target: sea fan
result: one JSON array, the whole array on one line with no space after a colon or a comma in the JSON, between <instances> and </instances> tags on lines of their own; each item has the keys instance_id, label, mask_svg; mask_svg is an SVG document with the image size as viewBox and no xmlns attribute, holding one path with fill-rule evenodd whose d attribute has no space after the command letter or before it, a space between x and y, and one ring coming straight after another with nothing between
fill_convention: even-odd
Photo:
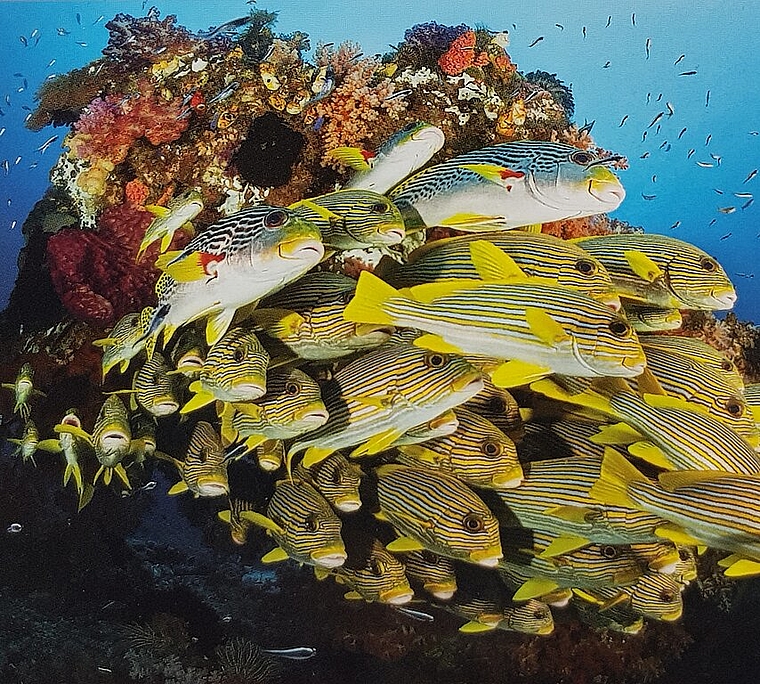
<instances>
[{"instance_id":1,"label":"sea fan","mask_svg":"<svg viewBox=\"0 0 760 684\"><path fill-rule=\"evenodd\" d=\"M564 109L568 119L572 118L574 111L574 101L571 89L562 80L558 79L556 74L552 74L540 70L536 70L525 75L525 80L538 86L550 93L557 103Z\"/></svg>"},{"instance_id":2,"label":"sea fan","mask_svg":"<svg viewBox=\"0 0 760 684\"><path fill-rule=\"evenodd\" d=\"M271 684L278 679L277 668L272 659L255 644L243 638L238 637L228 640L216 649L217 658L225 681L236 682L244 682L248 684Z\"/></svg>"}]
</instances>

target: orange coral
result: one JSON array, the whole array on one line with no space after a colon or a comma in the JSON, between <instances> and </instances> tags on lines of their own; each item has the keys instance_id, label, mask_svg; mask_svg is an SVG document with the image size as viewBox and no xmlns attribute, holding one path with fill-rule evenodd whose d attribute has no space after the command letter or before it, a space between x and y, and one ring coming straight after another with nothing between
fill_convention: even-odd
<instances>
[{"instance_id":1,"label":"orange coral","mask_svg":"<svg viewBox=\"0 0 760 684\"><path fill-rule=\"evenodd\" d=\"M470 30L464 33L454 40L446 53L445 53L438 59L438 63L443 72L451 76L459 75L471 66L483 66L489 62L489 57L485 52L475 53L476 35L474 31Z\"/></svg>"},{"instance_id":2,"label":"orange coral","mask_svg":"<svg viewBox=\"0 0 760 684\"><path fill-rule=\"evenodd\" d=\"M125 196L128 202L140 206L144 204L149 194L149 190L147 186L138 179L133 179L126 184L125 189Z\"/></svg>"}]
</instances>

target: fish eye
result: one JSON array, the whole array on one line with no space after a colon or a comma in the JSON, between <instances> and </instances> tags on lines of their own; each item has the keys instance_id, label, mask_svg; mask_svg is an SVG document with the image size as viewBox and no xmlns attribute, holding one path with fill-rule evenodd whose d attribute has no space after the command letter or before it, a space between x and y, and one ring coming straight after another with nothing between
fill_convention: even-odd
<instances>
[{"instance_id":1,"label":"fish eye","mask_svg":"<svg viewBox=\"0 0 760 684\"><path fill-rule=\"evenodd\" d=\"M200 450L199 454L199 458L201 462L206 462L209 456L209 452L208 448L204 447Z\"/></svg>"},{"instance_id":2,"label":"fish eye","mask_svg":"<svg viewBox=\"0 0 760 684\"><path fill-rule=\"evenodd\" d=\"M570 160L575 163L580 165L585 166L592 162L595 158L593 154L583 150L573 152L570 156Z\"/></svg>"},{"instance_id":3,"label":"fish eye","mask_svg":"<svg viewBox=\"0 0 760 684\"><path fill-rule=\"evenodd\" d=\"M370 208L370 213L380 214L385 213L389 208L387 203L383 202L375 202Z\"/></svg>"},{"instance_id":4,"label":"fish eye","mask_svg":"<svg viewBox=\"0 0 760 684\"><path fill-rule=\"evenodd\" d=\"M340 469L335 468L337 469L333 470L331 478L334 485L341 485L343 480L342 474Z\"/></svg>"},{"instance_id":5,"label":"fish eye","mask_svg":"<svg viewBox=\"0 0 760 684\"><path fill-rule=\"evenodd\" d=\"M501 448L499 444L491 440L487 440L482 444L481 449L482 452L485 456L492 457L498 456L501 452Z\"/></svg>"},{"instance_id":6,"label":"fish eye","mask_svg":"<svg viewBox=\"0 0 760 684\"><path fill-rule=\"evenodd\" d=\"M440 557L430 552L426 551L421 551L421 557L424 562L430 565L439 565Z\"/></svg>"},{"instance_id":7,"label":"fish eye","mask_svg":"<svg viewBox=\"0 0 760 684\"><path fill-rule=\"evenodd\" d=\"M547 614L545 610L541 608L537 608L533 613L533 618L537 620L543 620L547 618Z\"/></svg>"},{"instance_id":8,"label":"fish eye","mask_svg":"<svg viewBox=\"0 0 760 684\"><path fill-rule=\"evenodd\" d=\"M507 406L506 402L503 398L498 396L494 396L489 400L488 405L489 410L495 413L502 413L506 412Z\"/></svg>"},{"instance_id":9,"label":"fish eye","mask_svg":"<svg viewBox=\"0 0 760 684\"><path fill-rule=\"evenodd\" d=\"M726 402L725 407L730 414L735 417L740 417L743 413L743 407L740 402L734 399L731 399Z\"/></svg>"},{"instance_id":10,"label":"fish eye","mask_svg":"<svg viewBox=\"0 0 760 684\"><path fill-rule=\"evenodd\" d=\"M659 596L660 600L664 603L670 603L674 601L675 595L673 591L669 590L663 590Z\"/></svg>"},{"instance_id":11,"label":"fish eye","mask_svg":"<svg viewBox=\"0 0 760 684\"><path fill-rule=\"evenodd\" d=\"M306 528L309 532L316 532L319 528L319 520L313 515L311 515L306 518L305 524Z\"/></svg>"},{"instance_id":12,"label":"fish eye","mask_svg":"<svg viewBox=\"0 0 760 684\"><path fill-rule=\"evenodd\" d=\"M242 362L245 358L245 350L243 347L239 347L234 350L233 357L236 362Z\"/></svg>"},{"instance_id":13,"label":"fish eye","mask_svg":"<svg viewBox=\"0 0 760 684\"><path fill-rule=\"evenodd\" d=\"M629 324L621 319L617 319L610 322L608 326L609 331L615 336L621 338L626 336L630 333L631 329Z\"/></svg>"},{"instance_id":14,"label":"fish eye","mask_svg":"<svg viewBox=\"0 0 760 684\"><path fill-rule=\"evenodd\" d=\"M579 259L575 264L576 270L583 275L587 276L591 276L595 274L597 270L596 265L594 262L588 259Z\"/></svg>"},{"instance_id":15,"label":"fish eye","mask_svg":"<svg viewBox=\"0 0 760 684\"><path fill-rule=\"evenodd\" d=\"M425 360L425 364L431 368L437 369L443 367L447 361L447 357L445 355L438 353L430 353L426 355Z\"/></svg>"},{"instance_id":16,"label":"fish eye","mask_svg":"<svg viewBox=\"0 0 760 684\"><path fill-rule=\"evenodd\" d=\"M716 261L709 257L703 257L700 262L700 266L704 271L709 272L714 272L718 270L718 265Z\"/></svg>"},{"instance_id":17,"label":"fish eye","mask_svg":"<svg viewBox=\"0 0 760 684\"><path fill-rule=\"evenodd\" d=\"M680 561L686 561L690 560L691 556L690 552L686 549L679 549L678 553Z\"/></svg>"},{"instance_id":18,"label":"fish eye","mask_svg":"<svg viewBox=\"0 0 760 684\"><path fill-rule=\"evenodd\" d=\"M482 516L481 515L474 513L467 514L463 520L464 529L468 532L480 532L484 530L485 526Z\"/></svg>"},{"instance_id":19,"label":"fish eye","mask_svg":"<svg viewBox=\"0 0 760 684\"><path fill-rule=\"evenodd\" d=\"M300 385L295 382L288 382L285 387L285 391L287 395L294 397L299 395L300 391Z\"/></svg>"},{"instance_id":20,"label":"fish eye","mask_svg":"<svg viewBox=\"0 0 760 684\"><path fill-rule=\"evenodd\" d=\"M288 216L286 212L282 210L275 210L270 212L264 217L264 226L271 229L283 226L288 221Z\"/></svg>"},{"instance_id":21,"label":"fish eye","mask_svg":"<svg viewBox=\"0 0 760 684\"><path fill-rule=\"evenodd\" d=\"M606 545L601 548L601 552L604 557L608 559L614 559L617 555L617 550L614 546L610 545Z\"/></svg>"},{"instance_id":22,"label":"fish eye","mask_svg":"<svg viewBox=\"0 0 760 684\"><path fill-rule=\"evenodd\" d=\"M727 360L722 361L720 365L721 365L721 368L725 371L731 371L735 370L735 367L732 361L725 359Z\"/></svg>"},{"instance_id":23,"label":"fish eye","mask_svg":"<svg viewBox=\"0 0 760 684\"><path fill-rule=\"evenodd\" d=\"M373 575L377 577L381 577L383 575L384 571L383 565L380 561L376 559L372 559L370 562L370 570Z\"/></svg>"}]
</instances>

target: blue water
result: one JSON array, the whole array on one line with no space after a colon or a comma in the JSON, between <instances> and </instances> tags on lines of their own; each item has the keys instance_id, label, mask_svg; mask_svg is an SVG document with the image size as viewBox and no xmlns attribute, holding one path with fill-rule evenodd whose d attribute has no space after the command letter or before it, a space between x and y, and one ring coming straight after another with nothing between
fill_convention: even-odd
<instances>
[{"instance_id":1,"label":"blue water","mask_svg":"<svg viewBox=\"0 0 760 684\"><path fill-rule=\"evenodd\" d=\"M733 193L760 193L760 177L744 181L760 164L760 120L758 113L756 80L760 67L755 31L760 13L759 0L728 4L714 0L643 2L506 2L500 0L418 3L399 0L354 0L350 3L308 3L276 0L256 6L279 11L278 32L305 30L313 42L358 41L368 55L401 41L405 29L418 22L479 25L511 32L510 55L524 73L537 69L553 72L573 87L578 125L595 120L592 135L598 145L629 157L630 169L621 174L629 196L613 216L642 227L693 242L719 259L733 279L740 297L734 311L743 319L760 320L760 271L757 267L760 199L742 209L749 199ZM9 173L0 170L0 244L5 261L0 278L0 307L5 305L16 275L15 258L24 241L20 231L25 216L47 187L49 169L55 162L65 130L49 127L35 134L23 128L36 88L49 74L64 73L98 58L109 37L103 25L118 11L143 16L151 2L4 2L0 36L0 111L0 160L9 160ZM169 1L156 3L163 14L176 13L179 23L197 31L249 13L251 6L240 0L223 0L210 3ZM45 153L36 151L50 136L60 136ZM663 117L649 129L649 123L662 111Z\"/></svg>"}]
</instances>

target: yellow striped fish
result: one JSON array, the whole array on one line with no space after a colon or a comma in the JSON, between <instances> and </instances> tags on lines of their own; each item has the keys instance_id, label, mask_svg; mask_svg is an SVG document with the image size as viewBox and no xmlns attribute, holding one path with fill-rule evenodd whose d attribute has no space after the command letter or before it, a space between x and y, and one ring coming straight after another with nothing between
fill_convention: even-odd
<instances>
[{"instance_id":1,"label":"yellow striped fish","mask_svg":"<svg viewBox=\"0 0 760 684\"><path fill-rule=\"evenodd\" d=\"M177 391L170 366L162 354L154 353L151 359L147 361L135 375L133 382L133 388L135 400L142 409L153 416L162 417L170 415L179 410L180 403L177 395Z\"/></svg>"},{"instance_id":2,"label":"yellow striped fish","mask_svg":"<svg viewBox=\"0 0 760 684\"><path fill-rule=\"evenodd\" d=\"M362 472L359 467L351 463L339 452L335 452L322 461L307 469L300 463L296 470L296 476L309 481L336 510L345 513L350 513L359 509L362 503L359 490Z\"/></svg>"},{"instance_id":3,"label":"yellow striped fish","mask_svg":"<svg viewBox=\"0 0 760 684\"><path fill-rule=\"evenodd\" d=\"M18 446L13 455L21 456L23 464L30 460L36 468L34 456L40 444L39 431L34 421L31 418L26 421L22 435L20 439L12 438L8 438L7 441Z\"/></svg>"},{"instance_id":4,"label":"yellow striped fish","mask_svg":"<svg viewBox=\"0 0 760 684\"><path fill-rule=\"evenodd\" d=\"M279 469L285 461L286 452L284 444L282 440L267 440L256 447L254 454L259 467L266 472L273 472Z\"/></svg>"},{"instance_id":5,"label":"yellow striped fish","mask_svg":"<svg viewBox=\"0 0 760 684\"><path fill-rule=\"evenodd\" d=\"M693 547L682 545L676 545L668 542L658 543L636 544L631 545L631 549L638 559L651 571L671 575L681 584L687 584L697 578L696 554Z\"/></svg>"},{"instance_id":6,"label":"yellow striped fish","mask_svg":"<svg viewBox=\"0 0 760 684\"><path fill-rule=\"evenodd\" d=\"M268 373L266 379L266 393L254 403L240 403L228 404L222 412L222 435L227 443L244 441L249 452L267 440L281 440L293 438L313 430L323 425L328 419L328 413L321 398L319 386L311 377L299 369L283 370L277 369Z\"/></svg>"},{"instance_id":7,"label":"yellow striped fish","mask_svg":"<svg viewBox=\"0 0 760 684\"><path fill-rule=\"evenodd\" d=\"M597 631L605 631L610 630L621 633L634 635L639 633L644 628L644 619L642 615L623 605L616 605L604 609L598 604L575 598L573 602L576 614L582 622Z\"/></svg>"},{"instance_id":8,"label":"yellow striped fish","mask_svg":"<svg viewBox=\"0 0 760 684\"><path fill-rule=\"evenodd\" d=\"M353 535L347 542L348 555L343 565L330 571L317 567L314 572L320 580L329 574L333 575L337 583L347 586L349 590L343 597L347 599L382 603L390 605L402 605L410 602L413 597L413 591L405 574L404 565L389 552L378 539L362 535Z\"/></svg>"},{"instance_id":9,"label":"yellow striped fish","mask_svg":"<svg viewBox=\"0 0 760 684\"><path fill-rule=\"evenodd\" d=\"M19 370L14 383L2 383L1 387L14 391L15 397L14 413L18 413L25 421L29 419L31 412L31 407L28 400L33 396L47 396L43 393L33 387L34 370L30 363L24 363Z\"/></svg>"},{"instance_id":10,"label":"yellow striped fish","mask_svg":"<svg viewBox=\"0 0 760 684\"><path fill-rule=\"evenodd\" d=\"M452 559L426 550L411 551L402 555L402 559L405 569L406 576L411 580L422 585L423 589L436 598L442 601L448 601L457 590L457 585L454 562Z\"/></svg>"},{"instance_id":11,"label":"yellow striped fish","mask_svg":"<svg viewBox=\"0 0 760 684\"><path fill-rule=\"evenodd\" d=\"M54 429L58 434L58 438L44 440L36 446L40 449L53 452L61 452L65 460L65 467L63 479L64 488L73 475L79 498L79 511L89 502L86 498L86 488L79 463L80 458L88 452L92 453L92 447L87 437L82 436L82 425L76 409L69 409L60 422ZM61 426L69 426L71 431L61 429Z\"/></svg>"},{"instance_id":12,"label":"yellow striped fish","mask_svg":"<svg viewBox=\"0 0 760 684\"><path fill-rule=\"evenodd\" d=\"M420 425L414 427L408 430L395 441L391 445L392 449L400 446L417 444L448 435L452 434L457 430L459 423L456 415L453 410L449 410L444 413Z\"/></svg>"},{"instance_id":13,"label":"yellow striped fish","mask_svg":"<svg viewBox=\"0 0 760 684\"><path fill-rule=\"evenodd\" d=\"M230 533L232 541L238 545L242 545L246 544L248 538L248 534L251 528L255 527L254 523L242 517L244 511L255 511L255 507L252 502L232 496L229 500L229 509L217 512L217 517L230 526Z\"/></svg>"},{"instance_id":14,"label":"yellow striped fish","mask_svg":"<svg viewBox=\"0 0 760 684\"><path fill-rule=\"evenodd\" d=\"M738 567L729 569L733 575L760 574L760 477L756 476L714 471L681 471L662 473L656 483L651 482L619 453L609 448L602 465L599 481L590 488L590 496L597 500L632 507L661 516L672 523L673 536L680 540L683 536L709 546L733 552L750 560L739 562Z\"/></svg>"},{"instance_id":15,"label":"yellow striped fish","mask_svg":"<svg viewBox=\"0 0 760 684\"><path fill-rule=\"evenodd\" d=\"M266 393L266 372L269 361L269 355L251 329L242 326L231 329L216 343L209 350L200 372L199 379L190 384L189 390L195 394L182 408L180 413L186 414L217 400L225 402L244 402L253 401Z\"/></svg>"},{"instance_id":16,"label":"yellow striped fish","mask_svg":"<svg viewBox=\"0 0 760 684\"><path fill-rule=\"evenodd\" d=\"M626 303L623 308L627 318L636 332L641 333L676 330L682 327L683 322L683 318L679 309L673 308L663 308L640 306L630 303Z\"/></svg>"},{"instance_id":17,"label":"yellow striped fish","mask_svg":"<svg viewBox=\"0 0 760 684\"><path fill-rule=\"evenodd\" d=\"M513 529L504 537L509 539L509 546L505 547L505 558L499 562L500 575L505 582L517 590L512 597L512 601L522 601L532 598L540 598L562 588L589 588L632 583L643 574L643 569L630 545L591 544L558 556L547 558L542 554L557 540L558 534L533 530Z\"/></svg>"},{"instance_id":18,"label":"yellow striped fish","mask_svg":"<svg viewBox=\"0 0 760 684\"><path fill-rule=\"evenodd\" d=\"M358 324L345 320L343 313L347 304L353 296L356 288L356 281L343 275L329 272L318 272L307 275L264 301L254 315L256 321L270 337L280 341L299 357L311 360L333 359L377 347L387 340L393 331L392 326Z\"/></svg>"},{"instance_id":19,"label":"yellow striped fish","mask_svg":"<svg viewBox=\"0 0 760 684\"><path fill-rule=\"evenodd\" d=\"M482 495L503 527L523 527L551 532L559 535L558 539L542 553L547 557L556 556L584 546L591 542L602 544L624 544L659 541L657 530L667 524L661 517L621 505L603 505L587 493L600 476L601 461L588 457L568 457L524 464L524 480L518 488L506 490L492 490Z\"/></svg>"},{"instance_id":20,"label":"yellow striped fish","mask_svg":"<svg viewBox=\"0 0 760 684\"><path fill-rule=\"evenodd\" d=\"M725 380L725 374L719 373L698 361L681 356L656 347L644 347L647 360L647 374L651 373L659 387L669 395L678 397L704 411L714 418L724 423L755 447L760 443L760 434L755 424L749 407L742 391ZM645 377L643 376L631 382L634 389L646 389Z\"/></svg>"},{"instance_id":21,"label":"yellow striped fish","mask_svg":"<svg viewBox=\"0 0 760 684\"><path fill-rule=\"evenodd\" d=\"M345 189L299 201L289 207L296 214L319 228L324 244L339 250L361 249L377 246L388 246L400 243L406 236L403 219L400 212L391 201L384 196L373 191L356 189Z\"/></svg>"},{"instance_id":22,"label":"yellow striped fish","mask_svg":"<svg viewBox=\"0 0 760 684\"><path fill-rule=\"evenodd\" d=\"M630 391L621 391L615 384L611 396L605 396L605 389L598 393L593 389L575 394L564 389L555 382L545 379L531 384L531 388L552 398L589 407L606 413L623 421L627 425L603 429L594 440L601 444L630 444L628 451L633 455L648 461L661 468L676 470L709 470L751 474L760 474L760 456L747 441L722 422L676 398L647 394L642 398Z\"/></svg>"},{"instance_id":23,"label":"yellow striped fish","mask_svg":"<svg viewBox=\"0 0 760 684\"><path fill-rule=\"evenodd\" d=\"M742 390L744 386L743 379L736 365L724 354L698 338L684 336L664 335L644 335L639 338L645 350L658 349L699 363L708 366L723 376L725 380L736 389Z\"/></svg>"},{"instance_id":24,"label":"yellow striped fish","mask_svg":"<svg viewBox=\"0 0 760 684\"><path fill-rule=\"evenodd\" d=\"M206 316L206 341L211 346L224 335L237 309L251 304L301 276L322 259L324 248L318 228L288 209L258 204L221 219L192 239L181 252L165 252L155 263L163 272L155 286L158 302L146 335L154 340L163 330L163 340L166 345L178 327Z\"/></svg>"},{"instance_id":25,"label":"yellow striped fish","mask_svg":"<svg viewBox=\"0 0 760 684\"><path fill-rule=\"evenodd\" d=\"M191 221L202 211L204 206L201 193L194 189L189 189L170 200L166 207L157 205L146 205L146 209L156 216L148 227L139 247L135 260L139 261L144 252L153 242L161 240L160 251L164 252L168 249L176 231L181 229L193 236L194 230Z\"/></svg>"},{"instance_id":26,"label":"yellow striped fish","mask_svg":"<svg viewBox=\"0 0 760 684\"><path fill-rule=\"evenodd\" d=\"M483 276L483 272L475 267L471 259L470 244L484 239L506 254L498 261L489 262L493 276L508 277L508 273L549 279L562 286L581 290L592 297L620 307L620 303L615 295L610 277L603 265L595 258L576 245L548 234L511 231L467 235L429 242L413 251L403 265L386 258L374 272L396 288L408 287L424 283L452 279L475 279Z\"/></svg>"},{"instance_id":27,"label":"yellow striped fish","mask_svg":"<svg viewBox=\"0 0 760 684\"><path fill-rule=\"evenodd\" d=\"M170 357L177 372L195 380L203 367L208 349L202 334L193 326L187 326L180 334L176 342L172 347Z\"/></svg>"},{"instance_id":28,"label":"yellow striped fish","mask_svg":"<svg viewBox=\"0 0 760 684\"><path fill-rule=\"evenodd\" d=\"M682 587L672 576L658 573L646 573L630 585L614 587L574 590L575 594L582 599L599 606L605 611L611 607L621 605L650 619L661 621L676 621L682 616L683 604L681 592Z\"/></svg>"},{"instance_id":29,"label":"yellow striped fish","mask_svg":"<svg viewBox=\"0 0 760 684\"><path fill-rule=\"evenodd\" d=\"M426 441L420 444L398 446L398 450L401 454L396 460L407 465L432 467L457 477L469 485L484 487L505 488L518 486L522 479L522 470L518 461L516 448L513 441L486 419L461 407L454 410L459 426L454 433Z\"/></svg>"},{"instance_id":30,"label":"yellow striped fish","mask_svg":"<svg viewBox=\"0 0 760 684\"><path fill-rule=\"evenodd\" d=\"M220 437L212 425L205 421L201 421L196 424L191 436L184 461L172 459L182 479L168 490L168 495L175 495L189 490L196 497L214 497L229 494L229 486L227 472L227 459Z\"/></svg>"},{"instance_id":31,"label":"yellow striped fish","mask_svg":"<svg viewBox=\"0 0 760 684\"><path fill-rule=\"evenodd\" d=\"M301 563L329 568L339 567L345 562L347 555L341 535L341 522L327 501L313 486L301 480L283 480L276 483L275 491L268 504L266 516L252 511L243 511L240 516L265 529L279 546L261 558L264 563L277 562L290 558Z\"/></svg>"},{"instance_id":32,"label":"yellow striped fish","mask_svg":"<svg viewBox=\"0 0 760 684\"><path fill-rule=\"evenodd\" d=\"M135 412L131 417L130 421L131 425L132 437L130 444L130 450L129 454L132 459L132 463L138 465L143 466L146 459L154 456L157 448L156 431L156 423L153 418L140 412Z\"/></svg>"},{"instance_id":33,"label":"yellow striped fish","mask_svg":"<svg viewBox=\"0 0 760 684\"><path fill-rule=\"evenodd\" d=\"M460 356L427 351L409 344L400 343L386 346L368 353L339 370L322 389L322 396L329 415L327 424L295 442L289 449L288 458L302 451L306 451L303 463L308 468L336 450L361 445L354 455L377 453L387 448L409 429L425 422L474 396L483 386L481 375Z\"/></svg>"},{"instance_id":34,"label":"yellow striped fish","mask_svg":"<svg viewBox=\"0 0 760 684\"><path fill-rule=\"evenodd\" d=\"M578 238L572 241L603 263L609 273L616 291L621 297L663 308L681 308L703 310L720 310L731 309L736 299L735 288L719 263L705 252L686 242L665 235L637 234L616 234Z\"/></svg>"},{"instance_id":35,"label":"yellow striped fish","mask_svg":"<svg viewBox=\"0 0 760 684\"><path fill-rule=\"evenodd\" d=\"M484 375L484 389L462 405L462 407L487 419L514 441L519 441L524 433L523 420L520 411L520 406L514 398L506 389L495 386L489 377Z\"/></svg>"},{"instance_id":36,"label":"yellow striped fish","mask_svg":"<svg viewBox=\"0 0 760 684\"><path fill-rule=\"evenodd\" d=\"M415 344L435 350L481 355L513 360L512 367L506 364L491 376L495 385L523 384L530 379L553 373L581 376L636 376L644 369L645 358L635 334L628 323L605 305L578 291L528 280L497 282L469 281L461 280L420 285L400 292L365 270L360 276L355 297L346 308L345 317L356 322L398 325L424 330L427 334L415 340Z\"/></svg>"},{"instance_id":37,"label":"yellow striped fish","mask_svg":"<svg viewBox=\"0 0 760 684\"><path fill-rule=\"evenodd\" d=\"M154 311L153 307L146 307L139 313L131 313L126 315L117 322L107 337L93 341L93 345L103 348L102 365L102 375L103 381L112 368L119 365L119 373L125 373L131 360L145 348L148 347L148 341L145 337ZM152 354L152 343L149 349L149 355Z\"/></svg>"},{"instance_id":38,"label":"yellow striped fish","mask_svg":"<svg viewBox=\"0 0 760 684\"><path fill-rule=\"evenodd\" d=\"M554 623L550 608L542 602L532 599L523 604L507 605L497 599L462 595L458 594L450 601L436 606L469 621L459 628L460 632L467 634L480 633L496 629L538 635L547 635L553 633Z\"/></svg>"},{"instance_id":39,"label":"yellow striped fish","mask_svg":"<svg viewBox=\"0 0 760 684\"><path fill-rule=\"evenodd\" d=\"M750 408L755 423L760 429L760 383L753 383L745 386L744 389L745 399Z\"/></svg>"},{"instance_id":40,"label":"yellow striped fish","mask_svg":"<svg viewBox=\"0 0 760 684\"><path fill-rule=\"evenodd\" d=\"M503 556L496 519L486 505L459 480L439 472L393 464L381 466L374 471L378 477L378 498L382 519L392 524L403 535L387 546L390 551L408 551L425 549L452 558L493 568Z\"/></svg>"}]
</instances>

